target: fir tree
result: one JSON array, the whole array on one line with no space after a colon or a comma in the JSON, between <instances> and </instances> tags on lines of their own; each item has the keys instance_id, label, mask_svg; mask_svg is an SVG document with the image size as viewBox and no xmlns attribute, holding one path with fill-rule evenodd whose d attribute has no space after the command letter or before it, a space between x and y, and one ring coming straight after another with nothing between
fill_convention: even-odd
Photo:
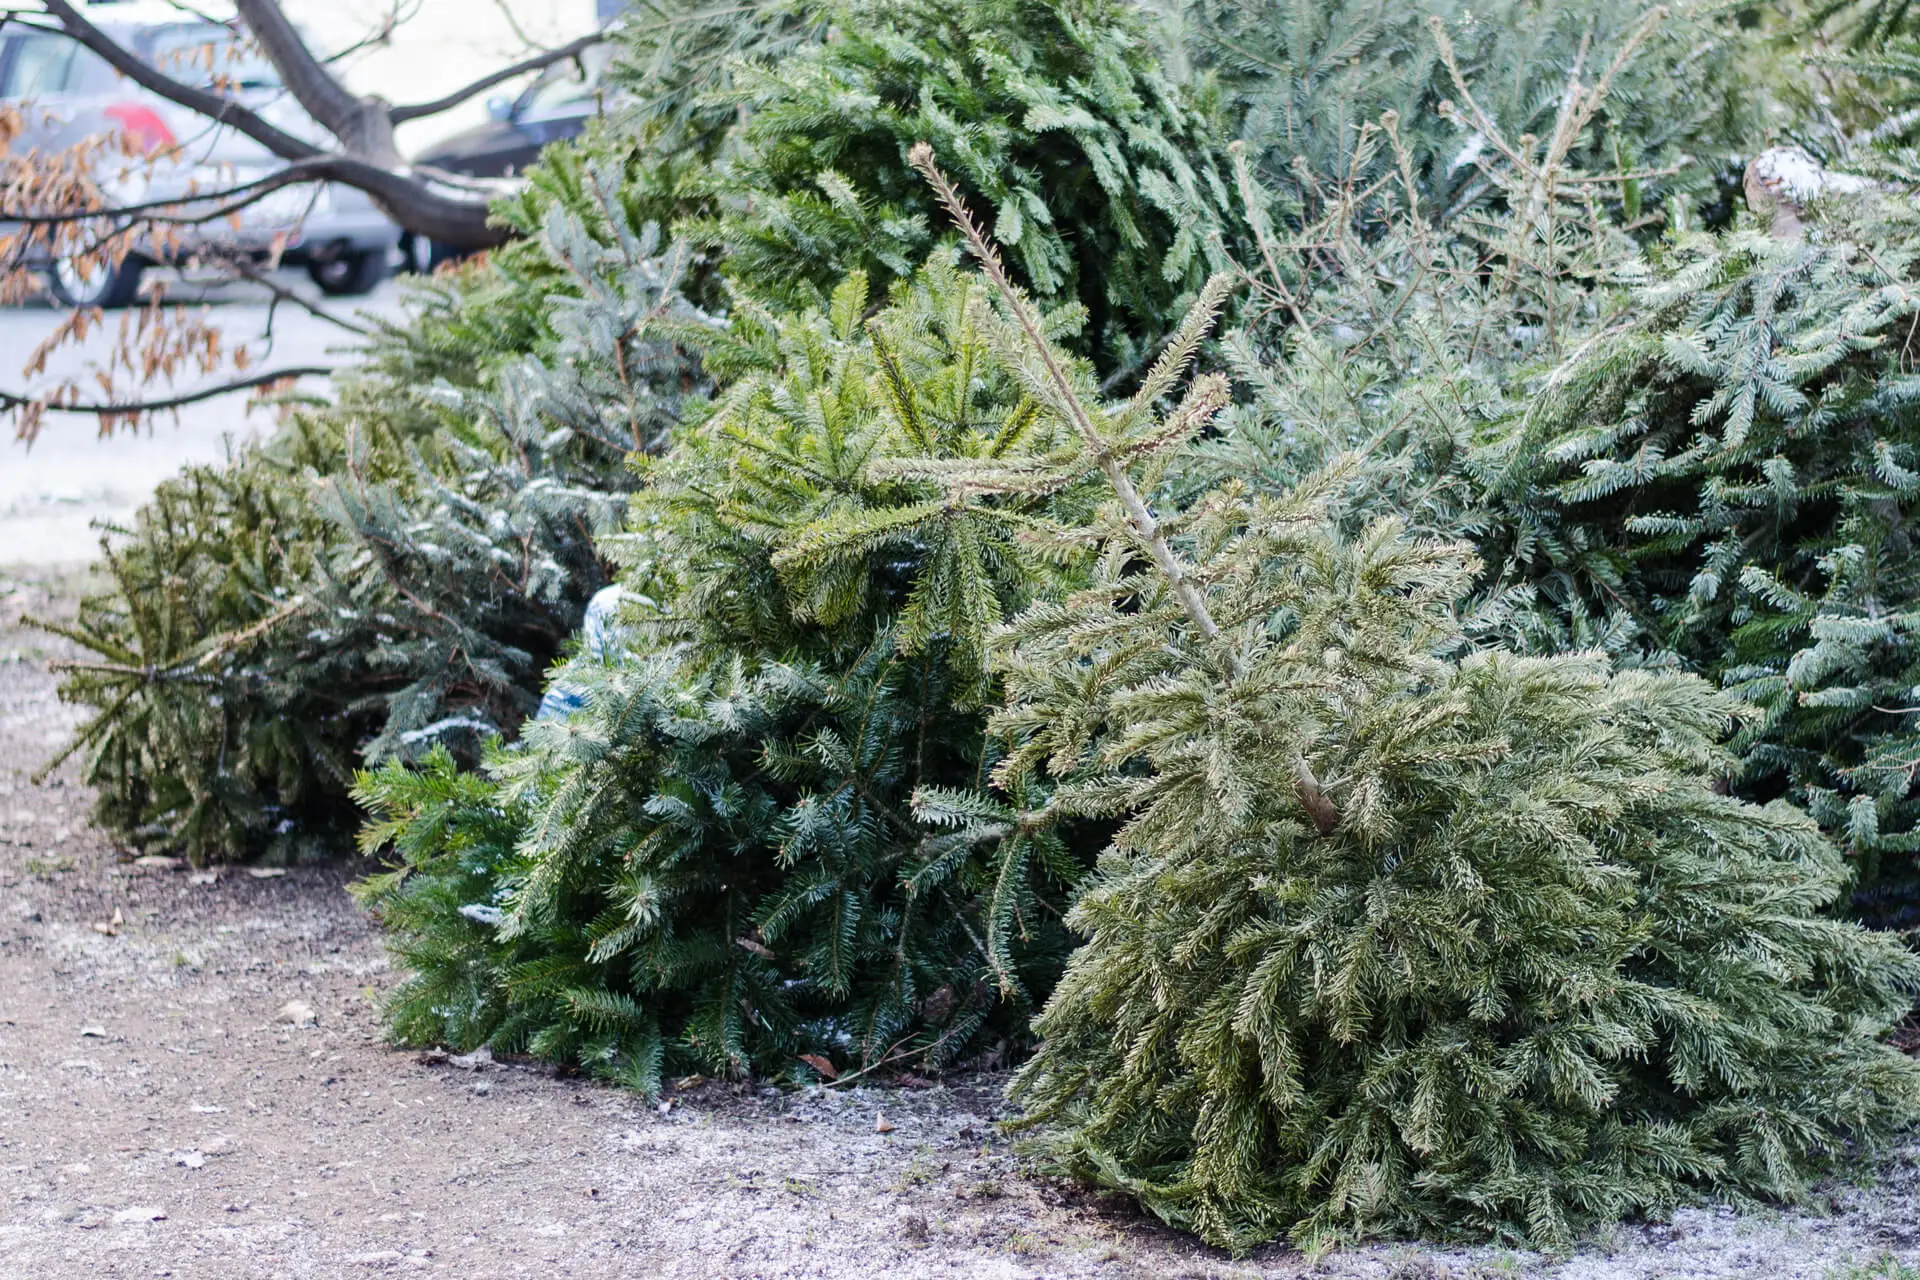
<instances>
[{"instance_id":1,"label":"fir tree","mask_svg":"<svg viewBox=\"0 0 1920 1280\"><path fill-rule=\"evenodd\" d=\"M1843 841L1862 878L1861 910L1886 922L1911 922L1920 890L1916 882L1914 773L1920 752L1910 694L1920 676L1910 624L1917 588L1906 525L1920 473L1911 373L1916 229L1906 214L1870 206L1838 214L1805 240L1778 241L1752 231L1680 239L1668 252L1660 277L1637 293L1635 312L1571 356L1487 449L1501 501L1541 512L1560 532L1537 546L1486 546L1517 575L1568 573L1592 610L1621 614L1646 640L1765 711L1735 742L1745 761L1738 783L1750 795L1791 794ZM1590 549L1581 565L1567 565L1555 551L1576 544Z\"/></svg>"},{"instance_id":2,"label":"fir tree","mask_svg":"<svg viewBox=\"0 0 1920 1280\"><path fill-rule=\"evenodd\" d=\"M72 626L42 623L90 651L83 660L59 664L61 697L94 713L48 769L75 752L84 752L84 780L99 790L93 818L138 847L178 849L197 861L226 857L290 832L344 838L335 801L352 779L355 741L370 726L315 686L271 678L256 666L266 637L306 607L301 590L327 532L298 489L263 457L244 457L235 465L194 466L161 485L130 527L103 539L101 562L108 588L83 598Z\"/></svg>"},{"instance_id":3,"label":"fir tree","mask_svg":"<svg viewBox=\"0 0 1920 1280\"><path fill-rule=\"evenodd\" d=\"M1756 126L1759 96L1741 68L1750 38L1724 5L1685 2L1655 10L1640 0L1504 0L1469 4L1451 0L1339 0L1333 4L1277 0L1197 0L1189 23L1199 62L1218 76L1255 169L1284 214L1318 216L1343 177L1372 183L1399 172L1411 181L1435 222L1444 225L1497 204L1503 192L1485 180L1478 161L1497 157L1500 138L1459 111L1459 78L1472 84L1487 117L1506 138L1548 138L1563 102L1555 91L1572 80L1592 80L1629 50L1601 108L1585 125L1570 160L1590 172L1643 171L1625 194L1651 209L1676 191L1705 197ZM1401 124L1399 154L1367 145L1368 133L1389 113Z\"/></svg>"},{"instance_id":4,"label":"fir tree","mask_svg":"<svg viewBox=\"0 0 1920 1280\"><path fill-rule=\"evenodd\" d=\"M1912 227L1884 209L1834 207L1806 242L1777 243L1748 230L1710 238L1673 203L1671 238L1644 251L1631 238L1623 175L1581 170L1578 129L1553 128L1530 144L1503 131L1462 71L1452 90L1463 115L1484 123L1490 158L1475 167L1499 197L1482 213L1447 224L1424 198L1401 122L1390 116L1362 138L1361 171L1385 165L1395 178L1332 186L1322 216L1294 233L1259 223L1260 256L1244 265L1255 299L1246 328L1223 346L1248 391L1172 492L1186 498L1229 476L1281 494L1333 467L1343 477L1332 511L1349 535L1387 515L1430 537L1471 537L1485 565L1464 619L1471 636L1542 654L1598 646L1628 665L1682 666L1765 708L1733 741L1744 765L1732 785L1752 800L1789 795L1843 840L1858 879L1852 909L1881 924L1910 923L1916 901L1910 653L1903 633L1907 440L1903 362ZM1594 99L1593 120L1631 62L1587 86L1570 80L1560 102Z\"/></svg>"},{"instance_id":5,"label":"fir tree","mask_svg":"<svg viewBox=\"0 0 1920 1280\"><path fill-rule=\"evenodd\" d=\"M561 203L549 208L539 245L569 287L548 295L542 320L553 336L538 353L499 363L482 387L426 389L442 426L392 479L373 479L351 449L319 487L322 508L342 535L312 593L317 619L308 635L315 648L347 653L355 686L369 689L383 712L382 730L361 746L368 760L417 754L443 735L473 758L480 739L512 732L536 707L538 683L578 624L587 597L608 582L594 539L618 527L630 482L624 460L663 448L684 400L704 393L706 383L691 350L713 326L679 297L683 251L664 251L656 227L629 224L618 198L618 173L597 168L588 179L600 237Z\"/></svg>"},{"instance_id":6,"label":"fir tree","mask_svg":"<svg viewBox=\"0 0 1920 1280\"><path fill-rule=\"evenodd\" d=\"M380 816L364 843L399 855L398 869L362 887L412 974L389 1005L394 1031L407 1040L483 1044L581 1065L653 1092L666 1068L783 1075L952 1062L1022 1038L1027 989L1048 987L1066 946L1056 915L1082 865L1055 831L1010 841L1012 816L979 794L993 760L984 736L984 633L1061 575L1020 540L1075 509L1076 478L1025 493L947 492L934 481L958 467L1032 477L1058 452L1058 426L1016 389L975 327L972 282L936 262L894 288L892 305L867 319L868 280L851 275L824 310L783 315L743 303L708 347L708 367L727 385L648 475L617 553L629 564L631 652L577 657L555 673L585 697L574 717L532 725L517 748L493 756L487 780L461 779L444 755L419 774L395 764L364 779L360 797Z\"/></svg>"},{"instance_id":7,"label":"fir tree","mask_svg":"<svg viewBox=\"0 0 1920 1280\"><path fill-rule=\"evenodd\" d=\"M910 0L906 3L835 0L818 8L838 32L833 40L737 68L734 88L718 97L744 114L737 141L711 176L718 208L711 219L688 224L686 234L726 254L725 270L743 289L786 305L818 302L848 268L865 269L877 284L910 273L932 248L942 222L904 158L916 139L931 138L955 158L962 187L987 208L1022 280L1048 305L1078 301L1090 317L1081 341L1105 372L1132 370L1155 345L1236 235L1218 135L1205 106L1168 80L1139 12L1114 0Z\"/></svg>"},{"instance_id":8,"label":"fir tree","mask_svg":"<svg viewBox=\"0 0 1920 1280\"><path fill-rule=\"evenodd\" d=\"M85 749L103 823L146 846L179 850L195 861L336 850L355 821L346 793L362 755L419 754L440 740L474 758L481 739L515 729L537 703L539 682L606 577L593 537L616 526L633 480L624 463L628 452L658 447L683 398L704 389L695 360L676 340L701 326L676 295L677 269L652 232L628 223L613 170L593 173L584 184L592 215L554 204L541 237L494 266L423 287L408 325L380 327L365 365L338 379L336 402L302 406L266 444L167 484L134 524L108 541L113 587L84 603L70 635L99 658L66 666L61 696L95 710L69 750Z\"/></svg>"},{"instance_id":9,"label":"fir tree","mask_svg":"<svg viewBox=\"0 0 1920 1280\"><path fill-rule=\"evenodd\" d=\"M1221 351L1245 392L1222 416L1219 429L1170 480L1172 498L1183 501L1233 478L1273 495L1338 475L1328 514L1350 535L1379 518L1398 518L1418 535L1449 539L1467 535L1487 548L1491 567L1473 608L1470 631L1541 653L1594 646L1625 655L1646 640L1632 620L1592 598L1581 583L1614 583L1614 562L1585 531L1558 519L1548 504L1512 495L1505 427L1553 377L1554 364L1621 319L1652 269L1632 227L1644 214L1634 188L1644 171L1591 172L1579 162L1589 130L1658 27L1650 16L1610 64L1578 69L1560 86L1553 126L1539 135L1509 133L1471 82L1444 27L1433 28L1438 58L1449 74L1457 116L1485 141L1472 167L1483 195L1476 207L1452 215L1424 193L1416 144L1395 113L1362 128L1346 175L1321 186L1318 214L1293 230L1265 215L1276 201L1237 146L1236 173L1253 221L1256 252L1238 265L1252 297ZM1666 214L1681 225L1691 218L1687 201L1674 200ZM1529 558L1536 572L1510 572L1515 554Z\"/></svg>"},{"instance_id":10,"label":"fir tree","mask_svg":"<svg viewBox=\"0 0 1920 1280\"><path fill-rule=\"evenodd\" d=\"M1000 785L1048 795L1047 812L1109 819L1119 828L1068 922L1086 937L1037 1024L1044 1040L1013 1086L1054 1157L1217 1243L1240 1249L1284 1231L1308 1246L1383 1233L1479 1234L1561 1245L1590 1223L1663 1207L1705 1188L1791 1198L1852 1142L1884 1138L1920 1107L1920 1065L1876 1041L1920 991L1920 962L1892 938L1816 915L1844 883L1843 863L1812 821L1784 804L1760 808L1718 793L1711 782L1733 765L1718 740L1740 708L1696 677L1612 670L1596 655L1528 659L1497 651L1446 660L1475 564L1461 546L1408 539L1391 520L1343 538L1310 508L1223 488L1174 518L1142 501L1135 439L1170 449L1202 429L1222 400L1219 382L1200 378L1157 427L1142 428L1140 402L1111 411L1090 399L923 148L917 157L997 289L999 337L1033 396L1074 427L1083 460L1110 483L1114 500L1083 532L1100 552L1096 580L1063 602L1038 601L1013 621L997 650L1008 699L995 724L1013 748L994 773ZM1147 382L1151 400L1172 392L1221 297L1211 289Z\"/></svg>"}]
</instances>

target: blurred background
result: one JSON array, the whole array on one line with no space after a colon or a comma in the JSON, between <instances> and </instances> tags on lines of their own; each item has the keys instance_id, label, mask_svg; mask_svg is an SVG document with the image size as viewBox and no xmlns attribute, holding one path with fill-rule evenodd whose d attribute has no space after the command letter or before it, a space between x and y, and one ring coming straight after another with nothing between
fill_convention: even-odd
<instances>
[{"instance_id":1,"label":"blurred background","mask_svg":"<svg viewBox=\"0 0 1920 1280\"><path fill-rule=\"evenodd\" d=\"M87 417L65 417L28 446L8 440L0 448L0 563L82 567L98 553L94 522L124 520L169 476L186 463L215 461L272 416L245 396L229 394L181 407L135 430L102 438ZM336 66L349 88L395 101L420 101L443 95L477 78L593 31L622 9L621 0L286 0L285 9L318 54L339 54L383 31L385 37L340 57ZM461 171L497 173L523 163L542 143L576 132L597 105L576 64L518 77L435 116L401 124L395 136L406 155L431 154ZM200 304L236 341L270 334L255 350L278 366L335 364L352 358L353 335L291 305L274 306L257 285L203 273L157 270L172 300ZM330 301L301 266L284 266L266 273L273 285L344 316L388 317L397 311L400 271L428 266L429 249L399 237L385 276L367 292ZM68 313L46 298L0 309L0 375L10 378ZM156 0L79 5L96 23L230 18L234 7L216 1L187 10ZM107 358L118 324L111 321L82 341L65 343L49 356L47 376L81 375ZM0 12L35 13L36 5L0 1ZM187 376L169 389L190 393L197 381Z\"/></svg>"}]
</instances>

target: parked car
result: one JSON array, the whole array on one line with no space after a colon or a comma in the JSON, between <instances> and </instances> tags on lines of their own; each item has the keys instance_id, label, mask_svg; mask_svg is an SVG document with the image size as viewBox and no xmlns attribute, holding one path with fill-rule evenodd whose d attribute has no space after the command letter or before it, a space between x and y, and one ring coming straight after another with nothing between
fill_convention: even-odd
<instances>
[{"instance_id":1,"label":"parked car","mask_svg":"<svg viewBox=\"0 0 1920 1280\"><path fill-rule=\"evenodd\" d=\"M272 173L281 163L254 140L148 92L124 78L100 57L57 32L18 22L0 28L0 99L26 106L28 133L13 142L14 150L62 151L91 136L118 134L142 160L111 152L98 161L94 178L111 204L181 199L194 211L208 205L191 203L192 193L222 190ZM49 289L62 303L121 307L136 300L143 271L156 263L232 252L263 259L278 249L282 261L305 266L316 285L329 295L365 294L386 277L401 230L361 192L336 184L309 184L278 190L241 211L236 220L216 218L187 231L181 250L163 249L147 236L115 267L84 263L79 257L46 261ZM219 85L288 133L318 138L321 129L283 93L275 68L257 55L242 54L226 27L184 16L182 8L117 5L97 12L95 24L133 54L179 78Z\"/></svg>"},{"instance_id":2,"label":"parked car","mask_svg":"<svg viewBox=\"0 0 1920 1280\"><path fill-rule=\"evenodd\" d=\"M487 177L511 176L527 169L548 143L581 135L590 119L602 110L603 76L610 54L608 45L591 46L578 57L546 67L516 98L498 94L486 101L490 120L441 140L415 157L418 162L470 176Z\"/></svg>"},{"instance_id":3,"label":"parked car","mask_svg":"<svg viewBox=\"0 0 1920 1280\"><path fill-rule=\"evenodd\" d=\"M606 44L584 50L577 61L572 58L544 69L518 96L497 95L487 100L489 120L440 140L414 157L418 163L473 177L512 177L533 164L548 144L580 135L606 104L603 74L612 53ZM402 236L402 261L421 271L460 255L442 246L430 245L407 233Z\"/></svg>"}]
</instances>

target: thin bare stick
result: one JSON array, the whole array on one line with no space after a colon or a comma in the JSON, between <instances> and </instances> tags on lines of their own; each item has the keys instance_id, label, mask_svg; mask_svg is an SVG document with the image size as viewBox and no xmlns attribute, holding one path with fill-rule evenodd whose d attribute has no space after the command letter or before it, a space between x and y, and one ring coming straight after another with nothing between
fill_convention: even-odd
<instances>
[{"instance_id":1,"label":"thin bare stick","mask_svg":"<svg viewBox=\"0 0 1920 1280\"><path fill-rule=\"evenodd\" d=\"M587 49L604 42L608 37L606 32L595 32L558 47L527 58L479 78L439 98L423 103L394 106L387 111L388 118L396 124L441 113L495 86L520 76L581 55Z\"/></svg>"},{"instance_id":2,"label":"thin bare stick","mask_svg":"<svg viewBox=\"0 0 1920 1280\"><path fill-rule=\"evenodd\" d=\"M315 318L357 335L368 336L372 332L367 327L339 315L271 278L249 261L238 259L224 264L239 277L262 287L272 295L276 303L282 301L291 303Z\"/></svg>"},{"instance_id":3,"label":"thin bare stick","mask_svg":"<svg viewBox=\"0 0 1920 1280\"><path fill-rule=\"evenodd\" d=\"M299 366L268 371L222 382L216 385L157 400L134 402L62 402L0 389L0 411L39 405L49 412L102 414L112 416L132 416L177 408L242 390L271 385L307 376L327 376L335 371L332 366Z\"/></svg>"}]
</instances>

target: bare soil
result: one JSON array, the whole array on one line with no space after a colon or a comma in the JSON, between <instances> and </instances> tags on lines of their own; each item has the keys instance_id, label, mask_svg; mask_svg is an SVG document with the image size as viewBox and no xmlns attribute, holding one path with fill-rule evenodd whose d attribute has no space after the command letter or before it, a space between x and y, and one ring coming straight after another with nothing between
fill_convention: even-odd
<instances>
[{"instance_id":1,"label":"bare soil","mask_svg":"<svg viewBox=\"0 0 1920 1280\"><path fill-rule=\"evenodd\" d=\"M346 863L257 875L136 866L85 819L91 799L69 763L41 787L28 781L77 723L44 666L63 646L8 624L19 613L70 610L75 581L48 570L0 570L0 1276L52 1280L86 1277L348 1277L383 1271L466 1277L1394 1277L1866 1277L1920 1261L1920 1148L1875 1169L1872 1186L1835 1188L1828 1212L1683 1211L1672 1224L1624 1226L1569 1258L1386 1245L1311 1261L1280 1247L1237 1262L1139 1217L1122 1204L1032 1175L997 1131L1001 1080L979 1077L925 1089L786 1090L708 1083L676 1090L661 1104L546 1070L397 1050L382 1043L377 1004L395 976L377 935L344 891L361 866Z\"/></svg>"}]
</instances>

